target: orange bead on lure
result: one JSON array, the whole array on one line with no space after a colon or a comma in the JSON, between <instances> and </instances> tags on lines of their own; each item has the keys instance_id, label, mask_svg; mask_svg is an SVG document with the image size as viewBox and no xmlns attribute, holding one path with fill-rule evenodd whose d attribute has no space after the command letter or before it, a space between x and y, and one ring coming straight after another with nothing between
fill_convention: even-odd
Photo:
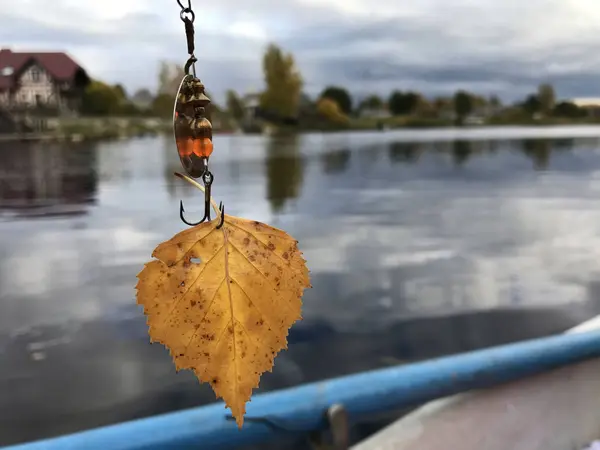
<instances>
[{"instance_id":1,"label":"orange bead on lure","mask_svg":"<svg viewBox=\"0 0 600 450\"><path fill-rule=\"evenodd\" d=\"M213 151L212 136L212 126L210 122L205 116L210 100L204 93L204 86L199 79L188 73L183 79L178 91L174 109L174 133L178 152L182 165L191 177L198 178L203 175L208 166L208 160Z\"/></svg>"},{"instance_id":2,"label":"orange bead on lure","mask_svg":"<svg viewBox=\"0 0 600 450\"><path fill-rule=\"evenodd\" d=\"M211 186L214 178L208 167L209 158L213 152L212 133L212 124L206 116L210 99L206 96L204 84L196 77L194 49L194 25L195 15L191 6L191 0L187 0L187 7L177 0L181 8L180 17L184 23L189 57L184 69L185 75L182 80L176 95L173 113L173 123L176 146L181 163L189 176L195 178L201 177L204 184L205 204L205 213L203 218L195 223L188 222L184 216L183 202L180 203L180 219L188 225L194 226L211 219L210 209L211 197ZM219 222L216 227L220 228L223 224L224 216L224 209L221 203L219 210ZM182 174L175 174L185 179Z\"/></svg>"}]
</instances>

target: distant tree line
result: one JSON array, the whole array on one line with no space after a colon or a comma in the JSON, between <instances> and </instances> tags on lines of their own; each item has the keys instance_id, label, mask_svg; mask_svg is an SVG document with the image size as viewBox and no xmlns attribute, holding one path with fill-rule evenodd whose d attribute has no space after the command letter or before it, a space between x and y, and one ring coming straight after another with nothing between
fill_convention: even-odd
<instances>
[{"instance_id":1,"label":"distant tree line","mask_svg":"<svg viewBox=\"0 0 600 450\"><path fill-rule=\"evenodd\" d=\"M303 92L303 81L291 54L285 54L277 45L271 44L266 50L263 60L265 89L260 95L260 107L262 112L270 112L269 118L274 121L276 117L296 117L299 122L309 123L311 122L328 123L334 126L347 126L355 118L365 115L420 118L432 120L444 119L461 125L471 117L517 123L523 121L554 118L577 119L587 116L587 111L568 101L557 102L554 88L549 84L541 84L535 93L530 94L522 101L505 106L497 95L485 96L464 90L459 90L452 95L429 98L419 92L408 90L394 90L386 98L375 93L355 99L346 87L334 85L326 86L314 100ZM237 120L242 120L244 116L244 101L238 94L231 90L227 94L227 111Z\"/></svg>"},{"instance_id":2,"label":"distant tree line","mask_svg":"<svg viewBox=\"0 0 600 450\"><path fill-rule=\"evenodd\" d=\"M174 105L174 97L184 75L183 66L163 61L160 65L158 77L158 88L154 94L147 88L139 89L130 97L121 84L111 85L98 80L93 80L87 87L83 94L80 111L83 115L96 116L147 116L168 118L172 116Z\"/></svg>"},{"instance_id":3,"label":"distant tree line","mask_svg":"<svg viewBox=\"0 0 600 450\"><path fill-rule=\"evenodd\" d=\"M587 111L568 101L557 101L554 88L549 84L541 84L537 90L514 104L504 105L496 95L484 96L464 90L459 90L452 95L429 98L421 93L411 90L394 90L386 96L374 94L354 98L346 87L334 85L326 86L314 100L303 91L304 82L293 56L274 44L269 44L263 56L264 90L253 94L254 100L259 105L254 110L259 119L279 124L316 126L347 127L355 119L364 116L421 118L425 120L444 120L462 124L471 117L482 117L515 122L545 118L579 119L587 115ZM183 76L183 67L162 61L159 72L157 91L153 94L147 89L140 89L130 96L121 85L111 85L95 80L88 86L82 100L82 113L88 115L145 115L169 118L172 114L174 97ZM213 103L212 110L228 116L237 123L243 123L247 118L248 97L229 90L226 94L226 101L223 110Z\"/></svg>"}]
</instances>

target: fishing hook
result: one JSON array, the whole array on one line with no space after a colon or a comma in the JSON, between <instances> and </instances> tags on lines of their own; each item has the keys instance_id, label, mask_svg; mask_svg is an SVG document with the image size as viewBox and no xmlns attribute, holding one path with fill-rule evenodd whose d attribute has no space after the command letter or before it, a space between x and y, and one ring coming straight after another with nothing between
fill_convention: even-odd
<instances>
[{"instance_id":1,"label":"fishing hook","mask_svg":"<svg viewBox=\"0 0 600 450\"><path fill-rule=\"evenodd\" d=\"M205 208L204 217L196 223L192 223L186 220L184 216L185 211L182 200L180 200L180 219L187 225L191 226L195 226L206 221L211 221L211 215L210 211L211 205L211 186L214 178L211 172L207 168L202 177L205 187L204 193L205 195ZM220 202L219 207L220 218L219 222L216 227L216 229L220 229L223 225L224 221L224 206L222 202Z\"/></svg>"},{"instance_id":2,"label":"fishing hook","mask_svg":"<svg viewBox=\"0 0 600 450\"><path fill-rule=\"evenodd\" d=\"M198 222L194 223L191 223L186 220L184 216L185 209L184 208L183 203L180 199L180 217L182 221L186 224L190 226L195 226L207 220L206 213L204 218ZM217 224L216 229L220 229L223 225L224 221L224 206L222 202L221 201L219 205L220 219L219 224ZM210 217L209 215L208 219L210 222Z\"/></svg>"}]
</instances>

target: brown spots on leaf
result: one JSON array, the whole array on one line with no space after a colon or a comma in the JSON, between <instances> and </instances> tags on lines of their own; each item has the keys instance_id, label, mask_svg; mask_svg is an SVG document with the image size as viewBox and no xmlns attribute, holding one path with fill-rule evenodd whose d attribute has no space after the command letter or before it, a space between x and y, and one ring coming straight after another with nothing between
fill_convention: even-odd
<instances>
[{"instance_id":1,"label":"brown spots on leaf","mask_svg":"<svg viewBox=\"0 0 600 450\"><path fill-rule=\"evenodd\" d=\"M274 359L280 350L286 347L289 325L300 319L302 293L309 284L309 272L293 238L281 231L256 221L228 217L221 232L214 232L215 222L201 224L186 230L156 248L153 256L159 260L148 262L138 276L137 300L148 317L150 340L163 343L170 351L176 367L192 369L199 379L209 382L217 396L223 398L241 428L246 404L254 387L258 387L260 375L272 369ZM281 298L279 285L287 287L285 299ZM229 283L239 283L240 289L228 289ZM189 297L173 308L189 289ZM284 300L290 307L282 308L277 305ZM231 365L243 360L234 372ZM232 244L223 248L226 238ZM281 264L281 258L287 259L287 264ZM202 310L210 308L210 315ZM234 246L242 251L234 251Z\"/></svg>"}]
</instances>

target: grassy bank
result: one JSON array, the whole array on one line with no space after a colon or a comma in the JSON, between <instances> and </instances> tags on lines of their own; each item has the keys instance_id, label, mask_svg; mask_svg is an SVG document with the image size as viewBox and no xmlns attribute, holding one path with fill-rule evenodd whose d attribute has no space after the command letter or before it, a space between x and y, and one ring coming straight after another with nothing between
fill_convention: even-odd
<instances>
[{"instance_id":1,"label":"grassy bank","mask_svg":"<svg viewBox=\"0 0 600 450\"><path fill-rule=\"evenodd\" d=\"M142 118L136 117L132 118L122 117L94 118L87 117L85 118L71 118L49 119L48 124L49 131L58 136L62 136L67 138L84 139L106 139L160 134L172 132L172 123L170 120L155 118Z\"/></svg>"},{"instance_id":2,"label":"grassy bank","mask_svg":"<svg viewBox=\"0 0 600 450\"><path fill-rule=\"evenodd\" d=\"M557 126L580 125L600 125L600 118L595 117L573 118L551 117L536 118L526 117L513 118L507 117L492 117L486 123L486 125L511 126Z\"/></svg>"},{"instance_id":3,"label":"grassy bank","mask_svg":"<svg viewBox=\"0 0 600 450\"><path fill-rule=\"evenodd\" d=\"M451 120L438 118L429 118L414 116L391 116L393 117L377 118L351 118L347 126L348 128L358 130L373 130L383 128L389 129L406 128L436 128L453 126L454 124Z\"/></svg>"},{"instance_id":4,"label":"grassy bank","mask_svg":"<svg viewBox=\"0 0 600 450\"><path fill-rule=\"evenodd\" d=\"M26 131L13 133L1 134L0 140L65 140L74 141L104 139L115 139L119 138L149 135L155 135L172 132L172 121L158 118L122 117L97 118L86 117L84 118L39 118L29 124L37 131Z\"/></svg>"},{"instance_id":5,"label":"grassy bank","mask_svg":"<svg viewBox=\"0 0 600 450\"><path fill-rule=\"evenodd\" d=\"M39 125L39 132L6 134L0 136L0 140L39 140L67 140L71 141L112 139L165 134L171 134L173 130L171 119L146 117L81 117L77 118L47 118ZM414 129L439 128L456 126L455 122L449 119L427 118L416 116L394 116L384 118L352 117L341 123L335 123L323 120L314 120L309 123L303 123L293 126L277 126L264 123L256 125L255 130L246 130L254 133L267 132L271 134L313 132L364 131L387 129ZM600 118L591 117L571 119L557 117L535 118L523 116L516 117L493 117L478 126L539 126L600 125ZM235 122L220 118L215 121L213 133L235 131Z\"/></svg>"}]
</instances>

